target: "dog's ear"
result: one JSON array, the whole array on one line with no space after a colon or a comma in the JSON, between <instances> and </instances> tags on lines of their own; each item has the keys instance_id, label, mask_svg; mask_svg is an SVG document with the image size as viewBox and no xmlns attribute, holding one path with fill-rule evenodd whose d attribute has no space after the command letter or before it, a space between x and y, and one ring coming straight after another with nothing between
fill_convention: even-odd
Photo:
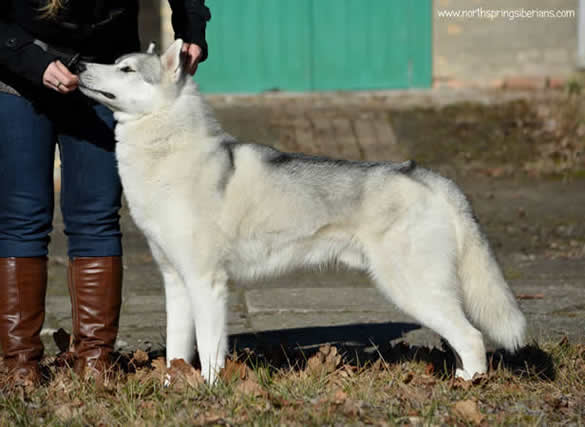
<instances>
[{"instance_id":1,"label":"dog's ear","mask_svg":"<svg viewBox=\"0 0 585 427\"><path fill-rule=\"evenodd\" d=\"M182 66L183 68L181 50L182 50L183 42L181 39L177 39L167 50L161 57L161 60L164 71L169 74L174 82L178 81L182 74Z\"/></svg>"},{"instance_id":2,"label":"dog's ear","mask_svg":"<svg viewBox=\"0 0 585 427\"><path fill-rule=\"evenodd\" d=\"M152 43L151 41L146 51L147 54L155 54L156 48L156 43L153 41Z\"/></svg>"}]
</instances>

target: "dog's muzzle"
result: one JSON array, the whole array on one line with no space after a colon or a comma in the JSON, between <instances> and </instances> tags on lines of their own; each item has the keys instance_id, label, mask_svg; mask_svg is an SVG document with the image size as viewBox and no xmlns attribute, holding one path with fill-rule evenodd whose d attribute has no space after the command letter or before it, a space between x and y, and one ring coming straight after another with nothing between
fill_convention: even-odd
<instances>
[{"instance_id":1,"label":"dog's muzzle","mask_svg":"<svg viewBox=\"0 0 585 427\"><path fill-rule=\"evenodd\" d=\"M87 70L87 67L85 62L79 61L72 65L71 71L75 74L79 74Z\"/></svg>"}]
</instances>

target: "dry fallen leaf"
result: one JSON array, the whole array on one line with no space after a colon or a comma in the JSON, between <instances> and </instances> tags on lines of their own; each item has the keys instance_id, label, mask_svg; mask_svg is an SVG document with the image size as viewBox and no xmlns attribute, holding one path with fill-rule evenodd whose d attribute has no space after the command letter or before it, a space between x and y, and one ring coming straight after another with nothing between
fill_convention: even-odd
<instances>
[{"instance_id":1,"label":"dry fallen leaf","mask_svg":"<svg viewBox=\"0 0 585 427\"><path fill-rule=\"evenodd\" d=\"M246 365L243 363L227 359L225 366L220 373L220 376L224 381L229 382L235 380L243 380L246 378L248 369Z\"/></svg>"},{"instance_id":2,"label":"dry fallen leaf","mask_svg":"<svg viewBox=\"0 0 585 427\"><path fill-rule=\"evenodd\" d=\"M162 382L164 382L166 378L167 372L166 362L164 357L159 357L155 359L154 359L151 364L153 369L152 375L158 379Z\"/></svg>"},{"instance_id":3,"label":"dry fallen leaf","mask_svg":"<svg viewBox=\"0 0 585 427\"><path fill-rule=\"evenodd\" d=\"M356 367L349 365L346 364L345 366L344 364L340 371L343 377L353 377L355 374Z\"/></svg>"},{"instance_id":4,"label":"dry fallen leaf","mask_svg":"<svg viewBox=\"0 0 585 427\"><path fill-rule=\"evenodd\" d=\"M482 422L485 417L480 412L478 406L476 402L468 399L456 402L453 406L454 412L460 417L467 421L478 425Z\"/></svg>"},{"instance_id":5,"label":"dry fallen leaf","mask_svg":"<svg viewBox=\"0 0 585 427\"><path fill-rule=\"evenodd\" d=\"M171 365L168 371L168 375L170 376L172 383L180 388L186 385L191 387L195 387L204 383L204 379L198 370L184 360L182 359L175 359L171 361Z\"/></svg>"},{"instance_id":6,"label":"dry fallen leaf","mask_svg":"<svg viewBox=\"0 0 585 427\"><path fill-rule=\"evenodd\" d=\"M465 380L459 377L456 377L451 380L450 387L453 389L462 389L466 391L475 386L483 386L489 382L490 376L487 374L480 374L476 373L471 380Z\"/></svg>"},{"instance_id":7,"label":"dry fallen leaf","mask_svg":"<svg viewBox=\"0 0 585 427\"><path fill-rule=\"evenodd\" d=\"M450 385L452 389L461 389L466 391L470 389L473 385L472 381L470 380L465 380L459 377L454 377L456 378L453 378Z\"/></svg>"},{"instance_id":8,"label":"dry fallen leaf","mask_svg":"<svg viewBox=\"0 0 585 427\"><path fill-rule=\"evenodd\" d=\"M165 373L166 373L167 368L166 367L166 361L164 357L159 357L155 359L154 359L151 364L154 370L157 371L161 371Z\"/></svg>"},{"instance_id":9,"label":"dry fallen leaf","mask_svg":"<svg viewBox=\"0 0 585 427\"><path fill-rule=\"evenodd\" d=\"M476 373L471 380L472 384L475 386L482 386L489 382L489 375L485 373L479 374L481 373Z\"/></svg>"},{"instance_id":10,"label":"dry fallen leaf","mask_svg":"<svg viewBox=\"0 0 585 427\"><path fill-rule=\"evenodd\" d=\"M256 397L266 397L267 393L257 382L255 378L249 377L244 381L239 384L236 389L237 391L247 395L250 395Z\"/></svg>"},{"instance_id":11,"label":"dry fallen leaf","mask_svg":"<svg viewBox=\"0 0 585 427\"><path fill-rule=\"evenodd\" d=\"M319 375L328 374L334 372L341 362L341 357L338 353L337 348L329 345L320 347L319 351L308 360L306 370L311 373Z\"/></svg>"},{"instance_id":12,"label":"dry fallen leaf","mask_svg":"<svg viewBox=\"0 0 585 427\"><path fill-rule=\"evenodd\" d=\"M143 366L147 364L149 360L148 354L144 351L140 349L137 349L133 354L131 362L136 366Z\"/></svg>"},{"instance_id":13,"label":"dry fallen leaf","mask_svg":"<svg viewBox=\"0 0 585 427\"><path fill-rule=\"evenodd\" d=\"M346 401L348 397L348 394L342 390L340 389L339 389L334 393L333 398L333 402L336 404L340 404Z\"/></svg>"},{"instance_id":14,"label":"dry fallen leaf","mask_svg":"<svg viewBox=\"0 0 585 427\"><path fill-rule=\"evenodd\" d=\"M223 417L219 414L210 413L206 413L206 414L201 415L196 418L194 424L197 425L207 425L216 424L223 420Z\"/></svg>"},{"instance_id":15,"label":"dry fallen leaf","mask_svg":"<svg viewBox=\"0 0 585 427\"><path fill-rule=\"evenodd\" d=\"M544 396L544 398L545 402L551 406L554 410L561 410L564 408L568 408L569 406L569 399L565 396L559 393L556 393L553 395L548 394Z\"/></svg>"},{"instance_id":16,"label":"dry fallen leaf","mask_svg":"<svg viewBox=\"0 0 585 427\"><path fill-rule=\"evenodd\" d=\"M425 367L425 374L428 375L432 375L434 373L435 369L433 364L431 363L427 363L427 365Z\"/></svg>"},{"instance_id":17,"label":"dry fallen leaf","mask_svg":"<svg viewBox=\"0 0 585 427\"><path fill-rule=\"evenodd\" d=\"M425 374L421 374L423 375L417 375L414 379L412 383L412 384L417 385L432 386L436 384L437 380L434 376Z\"/></svg>"}]
</instances>

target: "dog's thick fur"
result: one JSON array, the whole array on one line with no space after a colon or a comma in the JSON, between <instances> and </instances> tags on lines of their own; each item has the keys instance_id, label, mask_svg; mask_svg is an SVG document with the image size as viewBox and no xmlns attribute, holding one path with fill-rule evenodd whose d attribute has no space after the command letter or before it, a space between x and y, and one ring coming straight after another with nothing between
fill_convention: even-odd
<instances>
[{"instance_id":1,"label":"dog's thick fur","mask_svg":"<svg viewBox=\"0 0 585 427\"><path fill-rule=\"evenodd\" d=\"M486 355L481 331L512 352L524 343L525 320L472 214L468 201L451 181L408 162L398 164L355 162L283 153L266 146L242 143L223 132L200 96L195 83L183 73L180 52L182 43L179 39L160 57L153 54L125 55L113 65L87 64L81 75L82 92L110 107L115 113L119 170L132 216L145 235L164 278L167 316L167 359L193 359L196 336L203 376L212 382L223 364L226 351L226 283L228 278L251 279L296 268L338 262L367 271L381 292L401 309L445 338L457 353L462 363L456 374L466 379L486 371Z\"/></svg>"}]
</instances>

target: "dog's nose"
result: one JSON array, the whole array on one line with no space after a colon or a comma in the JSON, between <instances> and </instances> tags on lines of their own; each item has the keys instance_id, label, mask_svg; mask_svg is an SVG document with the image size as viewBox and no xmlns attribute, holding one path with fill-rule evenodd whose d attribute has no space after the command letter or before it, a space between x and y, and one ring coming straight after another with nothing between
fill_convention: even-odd
<instances>
[{"instance_id":1,"label":"dog's nose","mask_svg":"<svg viewBox=\"0 0 585 427\"><path fill-rule=\"evenodd\" d=\"M80 61L80 62L75 63L73 67L74 69L72 70L75 74L79 74L87 70L87 67L85 63Z\"/></svg>"}]
</instances>

